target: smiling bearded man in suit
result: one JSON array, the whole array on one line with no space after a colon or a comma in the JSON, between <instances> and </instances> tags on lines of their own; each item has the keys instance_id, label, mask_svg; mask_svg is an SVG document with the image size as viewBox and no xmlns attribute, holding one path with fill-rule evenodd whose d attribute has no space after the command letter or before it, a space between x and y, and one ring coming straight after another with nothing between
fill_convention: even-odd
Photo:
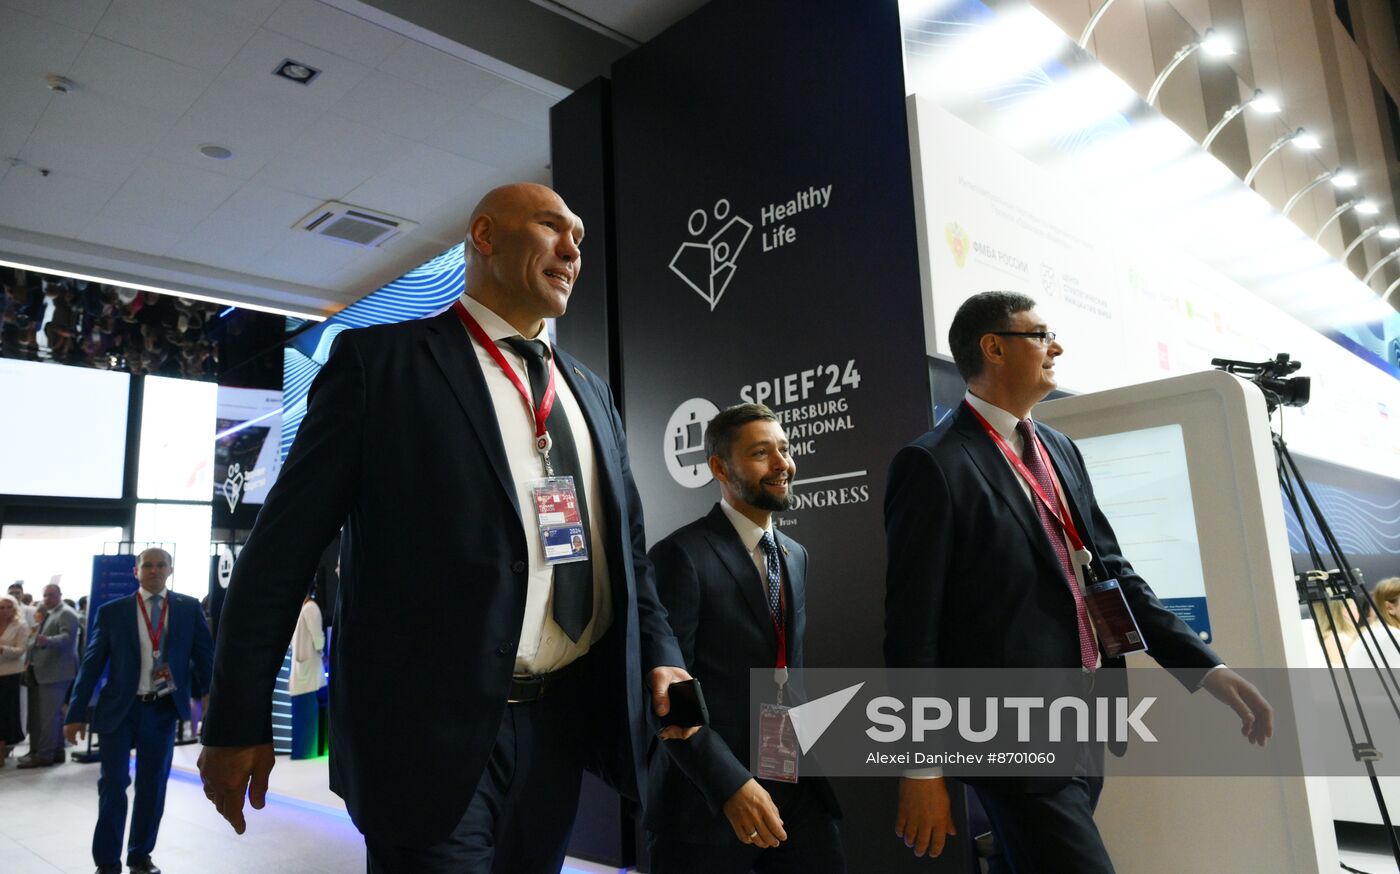
<instances>
[{"instance_id":1,"label":"smiling bearded man in suit","mask_svg":"<svg viewBox=\"0 0 1400 874\"><path fill-rule=\"evenodd\" d=\"M652 754L647 815L653 873L662 874L745 874L750 871L799 874L841 874L845 869L835 797L824 777L799 778L794 782L756 779L750 771L750 669L802 668L808 551L775 528L772 513L791 508L796 467L778 417L764 405L743 404L721 411L707 426L704 443L710 467L723 497L708 514L657 543L650 554L657 570L658 590L690 670L704 685L711 724L688 740L663 740ZM768 688L771 703L779 693L776 683Z\"/></svg>"}]
</instances>

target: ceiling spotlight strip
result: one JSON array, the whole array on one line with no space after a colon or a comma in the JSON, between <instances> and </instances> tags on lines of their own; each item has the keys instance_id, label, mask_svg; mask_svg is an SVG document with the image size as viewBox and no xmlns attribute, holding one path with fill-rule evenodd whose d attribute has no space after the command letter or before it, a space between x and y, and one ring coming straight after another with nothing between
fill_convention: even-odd
<instances>
[{"instance_id":1,"label":"ceiling spotlight strip","mask_svg":"<svg viewBox=\"0 0 1400 874\"><path fill-rule=\"evenodd\" d=\"M1080 37L1077 43L1081 49L1087 49L1088 42L1094 30L1104 15L1116 0L1106 0L1103 4L1094 14L1090 19Z\"/></svg>"},{"instance_id":2,"label":"ceiling spotlight strip","mask_svg":"<svg viewBox=\"0 0 1400 874\"><path fill-rule=\"evenodd\" d=\"M1384 292L1381 299L1383 303L1389 303L1392 295L1400 286L1400 278L1397 278Z\"/></svg>"},{"instance_id":3,"label":"ceiling spotlight strip","mask_svg":"<svg viewBox=\"0 0 1400 874\"><path fill-rule=\"evenodd\" d=\"M1339 260L1344 263L1355 249L1367 239L1375 235L1381 231L1381 226L1373 226L1360 232L1344 250Z\"/></svg>"},{"instance_id":4,"label":"ceiling spotlight strip","mask_svg":"<svg viewBox=\"0 0 1400 874\"><path fill-rule=\"evenodd\" d=\"M1319 175L1297 192L1288 200L1282 211L1282 215L1286 217L1305 195L1327 181L1332 180L1336 187L1345 189L1355 186L1356 178L1339 167Z\"/></svg>"},{"instance_id":5,"label":"ceiling spotlight strip","mask_svg":"<svg viewBox=\"0 0 1400 874\"><path fill-rule=\"evenodd\" d=\"M1281 137L1273 143L1257 163L1253 165L1243 180L1246 187L1251 186L1254 179L1264 164L1287 144L1293 142L1300 148L1310 151L1319 147L1319 142L1300 126L1294 131Z\"/></svg>"},{"instance_id":6,"label":"ceiling spotlight strip","mask_svg":"<svg viewBox=\"0 0 1400 874\"><path fill-rule=\"evenodd\" d=\"M1400 256L1400 248L1398 248L1384 257L1378 260L1365 275L1362 279L1363 284L1369 285L1370 281L1380 270L1386 264Z\"/></svg>"},{"instance_id":7,"label":"ceiling spotlight strip","mask_svg":"<svg viewBox=\"0 0 1400 874\"><path fill-rule=\"evenodd\" d=\"M1204 150L1209 151L1211 145L1227 125L1247 107L1252 107L1258 112L1269 114L1280 112L1281 108L1279 103L1260 89L1255 89L1251 97L1233 106L1225 112L1221 119L1211 130L1201 144Z\"/></svg>"},{"instance_id":8,"label":"ceiling spotlight strip","mask_svg":"<svg viewBox=\"0 0 1400 874\"><path fill-rule=\"evenodd\" d=\"M1146 102L1150 105L1154 105L1165 82L1176 69L1199 49L1214 57L1222 57L1234 54L1234 48L1231 40L1223 34L1216 33L1213 29L1207 28L1202 38L1195 40L1178 50L1172 59L1157 77L1148 92Z\"/></svg>"},{"instance_id":9,"label":"ceiling spotlight strip","mask_svg":"<svg viewBox=\"0 0 1400 874\"><path fill-rule=\"evenodd\" d=\"M1379 211L1373 203L1358 198L1354 198L1342 204L1335 209L1317 230L1313 237L1314 242L1318 242L1327 229L1349 209L1356 208L1358 212L1368 215L1374 215Z\"/></svg>"}]
</instances>

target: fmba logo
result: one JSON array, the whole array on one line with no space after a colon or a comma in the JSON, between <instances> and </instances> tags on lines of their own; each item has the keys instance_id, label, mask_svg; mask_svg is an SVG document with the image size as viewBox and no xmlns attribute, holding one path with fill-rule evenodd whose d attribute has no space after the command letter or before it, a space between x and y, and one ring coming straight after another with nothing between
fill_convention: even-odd
<instances>
[{"instance_id":1,"label":"fmba logo","mask_svg":"<svg viewBox=\"0 0 1400 874\"><path fill-rule=\"evenodd\" d=\"M730 216L731 208L729 201L722 198L716 202L712 211L708 213L703 209L694 209L688 220L688 230L691 237L702 238L711 224L711 217L720 228L702 241L693 240L682 243L670 262L670 269L694 291L709 303L711 311L715 309L734 274L738 257L754 228L751 223L737 216Z\"/></svg>"}]
</instances>

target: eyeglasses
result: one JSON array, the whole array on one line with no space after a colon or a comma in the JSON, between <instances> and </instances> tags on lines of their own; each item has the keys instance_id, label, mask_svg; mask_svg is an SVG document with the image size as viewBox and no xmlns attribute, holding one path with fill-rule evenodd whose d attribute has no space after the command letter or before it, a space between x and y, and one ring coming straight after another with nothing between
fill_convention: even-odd
<instances>
[{"instance_id":1,"label":"eyeglasses","mask_svg":"<svg viewBox=\"0 0 1400 874\"><path fill-rule=\"evenodd\" d=\"M1043 346L1047 346L1056 340L1057 334L1052 331L1020 332L1015 331L995 331L990 333L1000 336L1010 336L1023 337L1033 339Z\"/></svg>"}]
</instances>

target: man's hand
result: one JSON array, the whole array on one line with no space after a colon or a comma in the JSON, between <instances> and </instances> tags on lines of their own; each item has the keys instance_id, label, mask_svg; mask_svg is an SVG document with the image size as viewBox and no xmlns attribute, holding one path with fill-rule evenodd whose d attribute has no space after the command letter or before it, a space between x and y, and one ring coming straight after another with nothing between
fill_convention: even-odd
<instances>
[{"instance_id":1,"label":"man's hand","mask_svg":"<svg viewBox=\"0 0 1400 874\"><path fill-rule=\"evenodd\" d=\"M776 847L787 838L779 813L768 792L755 779L750 778L723 804L723 810L740 842L764 848Z\"/></svg>"},{"instance_id":2,"label":"man's hand","mask_svg":"<svg viewBox=\"0 0 1400 874\"><path fill-rule=\"evenodd\" d=\"M66 723L63 727L63 734L65 739L68 744L76 745L80 737L85 739L87 732L87 722L74 722L72 723Z\"/></svg>"},{"instance_id":3,"label":"man's hand","mask_svg":"<svg viewBox=\"0 0 1400 874\"><path fill-rule=\"evenodd\" d=\"M669 711L670 704L667 690L672 683L693 679L684 668L669 666L662 666L653 669L648 676L648 685L652 694L654 711L657 716L665 716ZM659 733L661 738L671 740L689 738L699 731L700 726L683 727L679 726L668 726Z\"/></svg>"},{"instance_id":4,"label":"man's hand","mask_svg":"<svg viewBox=\"0 0 1400 874\"><path fill-rule=\"evenodd\" d=\"M45 635L41 634L37 634L35 639L36 645L42 648L46 648L48 643L49 638Z\"/></svg>"},{"instance_id":5,"label":"man's hand","mask_svg":"<svg viewBox=\"0 0 1400 874\"><path fill-rule=\"evenodd\" d=\"M947 835L957 835L952 818L951 807L944 778L918 779L900 778L899 798L896 822L896 833L913 852L916 857L927 855L935 858L943 851Z\"/></svg>"},{"instance_id":6,"label":"man's hand","mask_svg":"<svg viewBox=\"0 0 1400 874\"><path fill-rule=\"evenodd\" d=\"M239 835L243 834L246 828L243 812L243 800L246 793L253 809L264 808L270 772L274 764L273 746L269 743L243 747L204 747L198 759L198 765L206 796Z\"/></svg>"},{"instance_id":7,"label":"man's hand","mask_svg":"<svg viewBox=\"0 0 1400 874\"><path fill-rule=\"evenodd\" d=\"M1252 743L1264 747L1273 732L1274 711L1256 687L1229 668L1221 667L1207 673L1203 686L1212 695L1235 711L1242 721L1241 733Z\"/></svg>"}]
</instances>

